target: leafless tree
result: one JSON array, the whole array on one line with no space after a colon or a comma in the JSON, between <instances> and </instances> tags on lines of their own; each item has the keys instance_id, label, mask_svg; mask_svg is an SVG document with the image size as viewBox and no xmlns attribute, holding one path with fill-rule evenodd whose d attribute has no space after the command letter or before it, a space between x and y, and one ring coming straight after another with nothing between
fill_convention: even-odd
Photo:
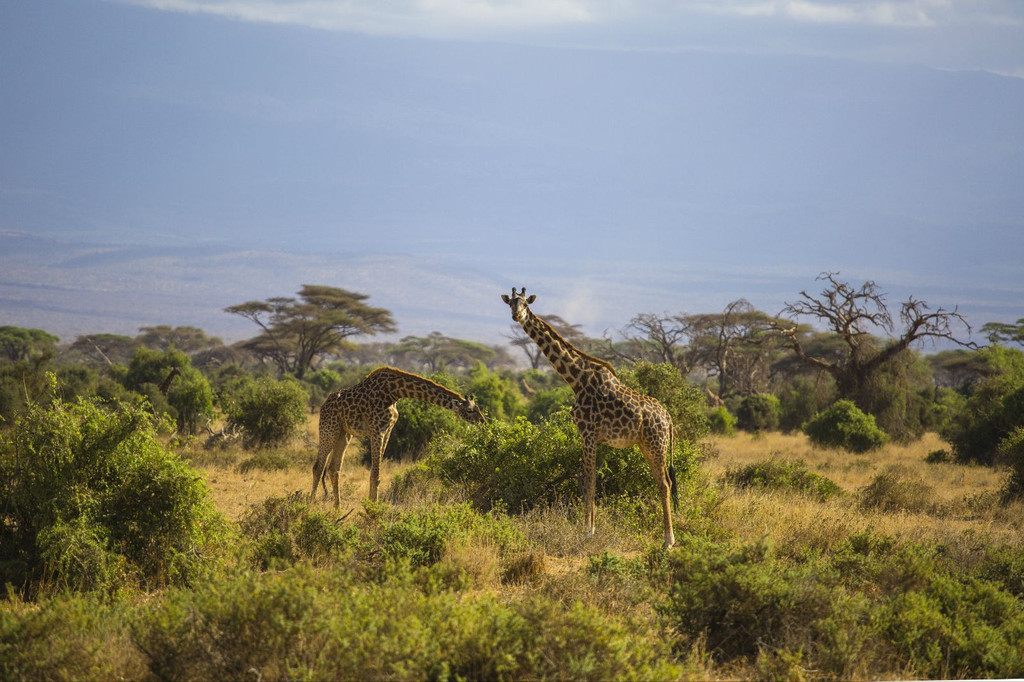
<instances>
[{"instance_id":1,"label":"leafless tree","mask_svg":"<svg viewBox=\"0 0 1024 682\"><path fill-rule=\"evenodd\" d=\"M839 358L814 356L806 350L794 322L776 324L775 329L804 363L828 372L834 377L840 396L851 399L860 404L863 390L873 375L916 342L926 339L951 341L963 347L974 348L975 344L961 341L954 336L953 325L958 322L970 333L970 326L956 308L949 310L940 307L932 312L926 302L911 297L901 304L898 318L900 325L899 329L885 302L885 297L873 281L866 281L859 289L837 279L838 273L825 272L816 279L828 283L818 297L801 290L800 300L786 305L782 313L792 318L811 317L822 322L843 341L847 351ZM884 334L887 338L879 338L878 333Z\"/></svg>"}]
</instances>

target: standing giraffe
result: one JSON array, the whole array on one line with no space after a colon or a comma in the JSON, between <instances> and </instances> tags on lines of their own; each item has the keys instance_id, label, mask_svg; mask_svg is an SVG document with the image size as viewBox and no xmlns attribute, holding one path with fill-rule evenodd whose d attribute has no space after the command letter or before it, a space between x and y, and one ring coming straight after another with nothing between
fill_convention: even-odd
<instances>
[{"instance_id":1,"label":"standing giraffe","mask_svg":"<svg viewBox=\"0 0 1024 682\"><path fill-rule=\"evenodd\" d=\"M502 300L510 306L513 318L536 343L561 377L569 384L577 398L570 412L581 436L583 453L583 500L585 521L588 533L593 534L595 521L596 445L606 444L615 448L626 448L637 444L646 459L659 490L659 497L664 513L664 548L670 548L675 542L672 526L672 499L675 494L675 472L671 460L674 449L674 431L671 416L657 400L634 390L622 383L609 363L581 351L558 334L552 326L534 314L528 306L536 300L536 295L526 296L524 287L518 294L513 286L512 296L502 295Z\"/></svg>"},{"instance_id":2,"label":"standing giraffe","mask_svg":"<svg viewBox=\"0 0 1024 682\"><path fill-rule=\"evenodd\" d=\"M326 398L320 410L318 455L313 467L313 484L310 499L314 499L317 487L329 469L333 489L334 507L340 505L338 473L343 461L345 450L353 436L369 437L371 456L369 499L376 501L381 459L398 416L395 404L400 398L411 398L431 403L447 409L468 422L479 423L484 421L484 416L474 401L421 376L389 367L383 367L375 370L353 387L332 393Z\"/></svg>"}]
</instances>

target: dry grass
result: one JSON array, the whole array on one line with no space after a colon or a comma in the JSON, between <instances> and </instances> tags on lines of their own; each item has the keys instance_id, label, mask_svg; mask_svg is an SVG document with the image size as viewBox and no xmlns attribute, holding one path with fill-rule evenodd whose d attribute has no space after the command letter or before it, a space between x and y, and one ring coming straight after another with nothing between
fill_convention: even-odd
<instances>
[{"instance_id":1,"label":"dry grass","mask_svg":"<svg viewBox=\"0 0 1024 682\"><path fill-rule=\"evenodd\" d=\"M755 436L743 433L731 438L720 438L712 442L717 453L705 464L714 481L722 482L727 471L766 460L801 461L812 471L830 478L847 494L822 503L798 495L780 492L738 490L723 484L722 520L727 529L751 541L767 536L780 546L798 545L822 549L851 534L869 530L902 539L931 539L942 542L956 542L965 534L976 534L1012 544L1022 543L1022 506L1001 507L993 502L1006 474L991 468L944 463L928 464L925 457L945 444L933 433L910 445L890 444L875 452L857 455L835 450L822 450L811 445L805 436L774 433ZM860 503L865 488L883 474L891 474L897 479L918 486L926 493L928 501L921 511L889 513L864 507Z\"/></svg>"}]
</instances>

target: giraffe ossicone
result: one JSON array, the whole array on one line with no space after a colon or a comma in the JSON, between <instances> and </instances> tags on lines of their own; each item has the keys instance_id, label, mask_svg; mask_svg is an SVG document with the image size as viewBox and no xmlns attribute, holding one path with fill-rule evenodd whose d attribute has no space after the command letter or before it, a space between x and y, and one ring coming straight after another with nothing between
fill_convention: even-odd
<instances>
[{"instance_id":1,"label":"giraffe ossicone","mask_svg":"<svg viewBox=\"0 0 1024 682\"><path fill-rule=\"evenodd\" d=\"M315 497L317 487L329 472L333 491L334 507L340 506L338 473L343 462L345 451L352 437L369 437L371 457L369 499L376 500L380 478L380 461L399 415L395 404L399 399L408 398L425 401L447 409L469 423L482 423L486 419L475 401L419 375L389 367L375 369L355 386L329 394L321 406L320 413L318 454L313 466L313 482L310 499Z\"/></svg>"},{"instance_id":2,"label":"giraffe ossicone","mask_svg":"<svg viewBox=\"0 0 1024 682\"><path fill-rule=\"evenodd\" d=\"M637 445L643 454L658 488L658 495L663 511L664 548L675 545L672 523L672 503L675 496L675 472L672 462L674 447L674 430L670 414L657 400L627 386L618 378L612 365L577 348L557 333L553 327L528 309L536 299L535 295L527 296L525 286L520 293L513 287L511 296L502 294L502 300L510 306L513 318L535 342L557 372L571 387L576 397L571 414L579 432L583 448L583 494L584 516L588 534L593 534L595 527L596 451L600 443L619 449Z\"/></svg>"}]
</instances>

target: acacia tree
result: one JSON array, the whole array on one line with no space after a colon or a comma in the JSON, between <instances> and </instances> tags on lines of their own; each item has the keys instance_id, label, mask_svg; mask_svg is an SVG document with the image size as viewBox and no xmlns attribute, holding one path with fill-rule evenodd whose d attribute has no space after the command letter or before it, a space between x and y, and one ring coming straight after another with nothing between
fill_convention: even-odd
<instances>
[{"instance_id":1,"label":"acacia tree","mask_svg":"<svg viewBox=\"0 0 1024 682\"><path fill-rule=\"evenodd\" d=\"M801 300L786 305L782 312L792 317L814 317L822 322L843 341L844 351L840 356L817 356L810 353L801 339L797 325L779 320L774 324L776 332L783 337L799 359L806 364L829 373L835 380L839 398L850 398L863 410L872 412L867 387L886 366L908 350L914 342L929 338L934 340L945 339L965 347L974 348L976 344L959 341L953 334L953 323L960 322L970 334L970 326L956 308L950 311L940 307L932 312L926 302L911 297L901 304L899 314L900 330L886 304L884 295L873 281L867 281L858 289L837 279L838 273L825 272L816 279L828 282L826 288L816 297L801 290ZM884 333L887 338L879 338L878 332Z\"/></svg>"},{"instance_id":2,"label":"acacia tree","mask_svg":"<svg viewBox=\"0 0 1024 682\"><path fill-rule=\"evenodd\" d=\"M367 306L368 295L322 285L302 285L297 298L275 297L228 307L225 311L251 320L263 330L259 336L244 343L244 347L259 356L274 361L282 373L290 373L301 379L319 356L340 352L348 345L347 339L352 336L394 332L397 328L389 310Z\"/></svg>"},{"instance_id":3,"label":"acacia tree","mask_svg":"<svg viewBox=\"0 0 1024 682\"><path fill-rule=\"evenodd\" d=\"M687 316L683 319L691 339L688 355L690 364L704 369L709 376L717 377L719 399L732 394L749 394L765 391L768 383L773 352L776 348L776 335L772 334L776 320L767 314L757 310L746 299L739 299L728 304L722 313Z\"/></svg>"},{"instance_id":4,"label":"acacia tree","mask_svg":"<svg viewBox=\"0 0 1024 682\"><path fill-rule=\"evenodd\" d=\"M449 368L458 368L467 369L474 366L476 362L492 363L499 354L495 348L474 342L446 336L435 330L426 337L408 336L403 338L394 350L394 355L401 359L404 365L431 374Z\"/></svg>"},{"instance_id":5,"label":"acacia tree","mask_svg":"<svg viewBox=\"0 0 1024 682\"><path fill-rule=\"evenodd\" d=\"M983 325L981 330L986 336L990 343L1003 345L1014 344L1024 346L1024 317L1017 320L1015 324L994 322L989 322Z\"/></svg>"}]
</instances>

